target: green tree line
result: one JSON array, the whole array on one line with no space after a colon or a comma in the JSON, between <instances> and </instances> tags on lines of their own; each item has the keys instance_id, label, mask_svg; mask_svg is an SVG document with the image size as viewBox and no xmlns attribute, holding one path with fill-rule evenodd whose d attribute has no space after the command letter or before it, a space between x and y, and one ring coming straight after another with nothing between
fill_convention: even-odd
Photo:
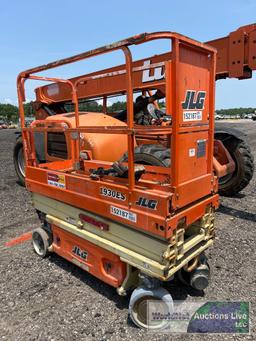
<instances>
[{"instance_id":1,"label":"green tree line","mask_svg":"<svg viewBox=\"0 0 256 341\"><path fill-rule=\"evenodd\" d=\"M18 107L14 105L10 104L4 104L0 103L0 118L3 120L15 122L19 121L18 120ZM27 104L24 104L25 115L28 116L33 116L34 112L33 113L33 109L30 103L25 103Z\"/></svg>"},{"instance_id":2,"label":"green tree line","mask_svg":"<svg viewBox=\"0 0 256 341\"><path fill-rule=\"evenodd\" d=\"M216 114L221 115L240 115L242 117L247 114L251 114L255 112L256 108L251 108L251 107L249 108L236 108L224 109L216 110Z\"/></svg>"},{"instance_id":3,"label":"green tree line","mask_svg":"<svg viewBox=\"0 0 256 341\"><path fill-rule=\"evenodd\" d=\"M0 102L0 119L8 121L18 122L18 107L14 105L10 104L1 104ZM79 110L81 111L98 112L102 112L103 108L103 106L95 101L90 101L86 102L83 102L79 103ZM126 107L126 102L118 101L107 107L108 112L114 112L124 110ZM32 103L26 103L25 105L24 103L25 116L29 117L34 116L34 110L31 104ZM69 112L74 111L74 107L72 103L69 103L65 105L65 109Z\"/></svg>"},{"instance_id":4,"label":"green tree line","mask_svg":"<svg viewBox=\"0 0 256 341\"><path fill-rule=\"evenodd\" d=\"M98 112L102 112L103 110L103 106L96 101L90 101L86 102L83 102L79 103L79 110L81 111ZM117 112L126 109L126 102L121 101L117 101L117 102L107 106L107 112ZM75 109L74 108L73 104L66 104L65 107L67 111L72 111Z\"/></svg>"},{"instance_id":5,"label":"green tree line","mask_svg":"<svg viewBox=\"0 0 256 341\"><path fill-rule=\"evenodd\" d=\"M0 119L5 119L3 120L17 122L18 120L18 107L14 105L10 104L6 104L0 103ZM248 107L250 108L238 108L222 109L216 110L216 114L221 115L240 115L242 118L246 114L250 114L255 112L256 108ZM82 111L98 112L102 112L103 108L101 104L96 101L90 101L86 102L81 102L79 105L79 110ZM126 102L118 101L107 107L107 112L117 112L126 109ZM32 107L31 103L26 103L24 106L26 116L34 116L34 111ZM65 107L68 112L73 111L74 109L72 104L66 104ZM162 105L159 106L162 107Z\"/></svg>"}]
</instances>

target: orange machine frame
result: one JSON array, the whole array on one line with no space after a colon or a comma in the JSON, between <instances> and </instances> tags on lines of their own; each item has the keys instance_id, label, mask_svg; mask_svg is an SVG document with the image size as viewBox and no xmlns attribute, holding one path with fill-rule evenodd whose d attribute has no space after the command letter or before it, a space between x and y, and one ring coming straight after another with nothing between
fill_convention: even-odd
<instances>
[{"instance_id":1,"label":"orange machine frame","mask_svg":"<svg viewBox=\"0 0 256 341\"><path fill-rule=\"evenodd\" d=\"M216 48L217 50L216 79L230 78L247 79L252 77L252 71L256 70L256 24L249 25L243 26L232 32L228 36L205 42L208 44Z\"/></svg>"},{"instance_id":2,"label":"orange machine frame","mask_svg":"<svg viewBox=\"0 0 256 341\"><path fill-rule=\"evenodd\" d=\"M171 237L179 222L182 221L189 225L203 216L209 206L218 207L217 180L213 173L214 112L216 58L216 49L176 33L168 32L158 32L149 34L145 33L131 38L68 58L30 69L19 74L17 83L20 115L26 167L26 185L29 190L58 200L133 227L167 239ZM126 81L127 111L127 126L84 127L80 125L78 103L78 85L96 78L95 74L82 77L75 81L33 75L42 71L116 50L122 50L125 57L125 69L123 73ZM128 45L139 44L156 39L170 39L172 43L171 61L164 62L166 76L160 83L166 87L166 108L167 114L172 114L172 126L150 126L150 132L147 126L136 126L134 122L133 101L134 82L136 72L145 69L152 69L156 65L150 65L140 68L133 68L133 59ZM75 112L75 127L71 127L66 120L36 120L29 128L25 128L25 117L23 103L25 99L24 83L27 79L47 81L57 83L67 84L71 89ZM97 182L90 177L89 168L105 167L111 167L111 163L94 160L85 161L80 159L80 144L79 139L80 133L87 133L103 134L127 134L128 146L128 180L109 176L105 176ZM137 135L150 136L166 135L170 139L172 163L170 168L146 166L146 177L137 182L134 176L134 153L135 139ZM34 132L65 132L65 133L71 145L71 159L42 164L38 164L35 151ZM189 85L198 90L207 91L207 97L200 122L184 122L182 104ZM195 146L197 141L205 141L204 157L200 159L189 159L187 155L189 148ZM121 203L112 198L108 200L100 195L100 188L105 187L124 193L125 200ZM158 200L158 209L154 211L136 206L136 202L145 195L148 200ZM113 207L118 210L126 210L134 217L128 221L124 216L109 214ZM55 177L62 180L62 187L49 186L48 177ZM117 71L106 74L96 74L98 79L107 77L111 84L111 77L115 76Z\"/></svg>"},{"instance_id":3,"label":"orange machine frame","mask_svg":"<svg viewBox=\"0 0 256 341\"><path fill-rule=\"evenodd\" d=\"M236 31L232 32L227 36L206 42L206 44L211 46L217 49L216 70L216 74L215 79L232 78L246 79L252 77L252 71L256 69L256 24L239 27ZM114 67L69 79L73 84L77 83L77 94L79 99L87 99L102 96L106 101L106 96L126 91L125 80L125 65ZM141 82L141 72L148 70L164 68L164 63L172 58L171 53L170 52L152 56L144 59L133 62L133 69L134 73L133 82L133 88L145 89L163 86L165 84L164 77L159 77L155 80L151 77L146 83ZM55 103L61 103L72 100L70 89L67 85L63 83L43 86L36 89L36 97L38 102L50 104ZM54 93L49 92L52 86L58 87L58 91ZM150 68L144 67L144 63L150 62ZM109 81L109 75L116 80L110 82ZM55 63L57 67L60 61ZM70 62L69 58L66 62Z\"/></svg>"}]
</instances>

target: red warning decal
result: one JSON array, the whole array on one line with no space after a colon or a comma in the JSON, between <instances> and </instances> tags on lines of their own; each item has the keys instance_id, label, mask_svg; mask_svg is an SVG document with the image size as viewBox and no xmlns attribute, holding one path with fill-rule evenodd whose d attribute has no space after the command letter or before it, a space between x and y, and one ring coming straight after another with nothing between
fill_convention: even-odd
<instances>
[{"instance_id":1,"label":"red warning decal","mask_svg":"<svg viewBox=\"0 0 256 341\"><path fill-rule=\"evenodd\" d=\"M47 181L49 185L54 186L60 188L66 188L65 179L65 175L52 173L48 173L47 176Z\"/></svg>"}]
</instances>

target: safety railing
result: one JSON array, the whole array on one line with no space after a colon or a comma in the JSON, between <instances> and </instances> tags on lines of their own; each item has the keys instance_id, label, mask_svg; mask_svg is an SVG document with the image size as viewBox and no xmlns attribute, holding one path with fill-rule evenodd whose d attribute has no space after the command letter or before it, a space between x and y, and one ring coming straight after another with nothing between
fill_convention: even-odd
<instances>
[{"instance_id":1,"label":"safety railing","mask_svg":"<svg viewBox=\"0 0 256 341\"><path fill-rule=\"evenodd\" d=\"M27 165L30 158L28 153L32 153L32 159L34 155L33 138L28 132L42 131L44 129L34 125L30 128L25 128L25 114L24 110L25 94L24 86L27 79L53 82L56 83L65 83L70 86L72 93L72 101L74 105L75 123L75 128L67 128L72 134L73 138L72 159L75 164L79 162L80 148L80 142L79 140L80 132L89 132L109 134L109 133L126 134L128 141L128 164L129 170L128 174L129 186L129 190L132 191L135 185L134 170L134 155L135 135L141 133L146 134L157 135L161 134L168 135L172 134L171 153L174 157L170 171L173 186L178 186L178 174L179 170L176 166L178 163L180 143L179 139L180 127L179 109L180 103L178 96L177 81L179 74L179 54L180 44L188 46L193 49L199 49L215 57L215 50L209 46L179 34L170 32L159 32L148 34L146 33L132 37L122 41L64 59L30 69L20 73L17 79L17 86L20 117L23 138L25 146L25 163ZM90 77L80 78L78 82L73 83L69 80L48 77L36 76L33 74L47 70L102 54L111 52L122 49L125 59L126 88L127 106L127 127L83 127L79 125L79 112L77 92L78 85L82 80L85 81ZM141 69L133 70L132 66L133 64L132 56L128 46L141 44L157 39L169 39L172 43L172 93L166 91L167 113L172 113L172 127L150 127L150 131L142 127L139 128L134 126L133 94L133 73ZM209 125L211 133L213 134L213 125L214 115L212 114L209 119ZM214 96L212 91L209 101L212 108L214 104ZM215 69L211 69L211 80L214 84ZM213 139L209 143L209 151L213 150ZM208 170L212 169L212 160L208 160ZM150 69L153 65L147 67ZM172 100L169 99L172 95Z\"/></svg>"}]
</instances>

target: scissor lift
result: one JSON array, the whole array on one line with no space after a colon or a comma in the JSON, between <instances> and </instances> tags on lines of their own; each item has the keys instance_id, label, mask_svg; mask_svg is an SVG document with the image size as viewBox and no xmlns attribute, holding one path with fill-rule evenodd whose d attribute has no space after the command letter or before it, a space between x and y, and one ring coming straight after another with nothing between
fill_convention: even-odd
<instances>
[{"instance_id":1,"label":"scissor lift","mask_svg":"<svg viewBox=\"0 0 256 341\"><path fill-rule=\"evenodd\" d=\"M176 33L168 32L146 33L68 58L22 72L18 77L18 95L26 168L26 187L32 193L33 203L42 222L42 227L33 232L33 246L39 256L43 257L53 251L116 288L119 295L125 295L129 289L134 289L129 308L132 320L141 327L147 327L144 306L148 298L158 298L171 304L171 297L167 290L161 287L161 282L169 282L177 272L180 279L197 289L203 290L208 284L209 268L204 252L214 241L214 210L218 207L217 180L213 173L214 114L216 50L211 47ZM32 122L31 127L25 127L24 110L25 95L24 84L26 80L37 80L53 82L52 92L56 91L56 83L70 88L75 111L70 114L61 114ZM125 81L124 92L127 98L127 124L102 113L95 114L79 112L79 87L91 81L103 80L111 87L112 78L119 74ZM39 72L99 55L115 51L122 50L126 59L124 69L103 74L89 75L74 81L34 75ZM136 88L136 74L144 70L150 70L157 65L134 66L129 46L142 44L157 39L167 39L171 41L172 50L168 53L169 59L163 62L165 77L151 84L151 89L147 89L147 84ZM141 126L134 124L133 93L139 90L153 90L163 86L166 94L166 114L170 119L167 124L156 126ZM170 147L170 166L164 167L135 164L134 150L139 136L144 139L165 136ZM53 133L63 133L67 142L68 154L67 159L47 158L44 163L37 159L38 137L47 145L47 137ZM103 154L122 146L127 153L127 162L120 163L93 158L93 150L81 149L81 139L93 138L97 141L105 136L112 137L111 144L102 145ZM116 172L117 166L127 170L127 175ZM48 153L46 146L44 152Z\"/></svg>"}]
</instances>

